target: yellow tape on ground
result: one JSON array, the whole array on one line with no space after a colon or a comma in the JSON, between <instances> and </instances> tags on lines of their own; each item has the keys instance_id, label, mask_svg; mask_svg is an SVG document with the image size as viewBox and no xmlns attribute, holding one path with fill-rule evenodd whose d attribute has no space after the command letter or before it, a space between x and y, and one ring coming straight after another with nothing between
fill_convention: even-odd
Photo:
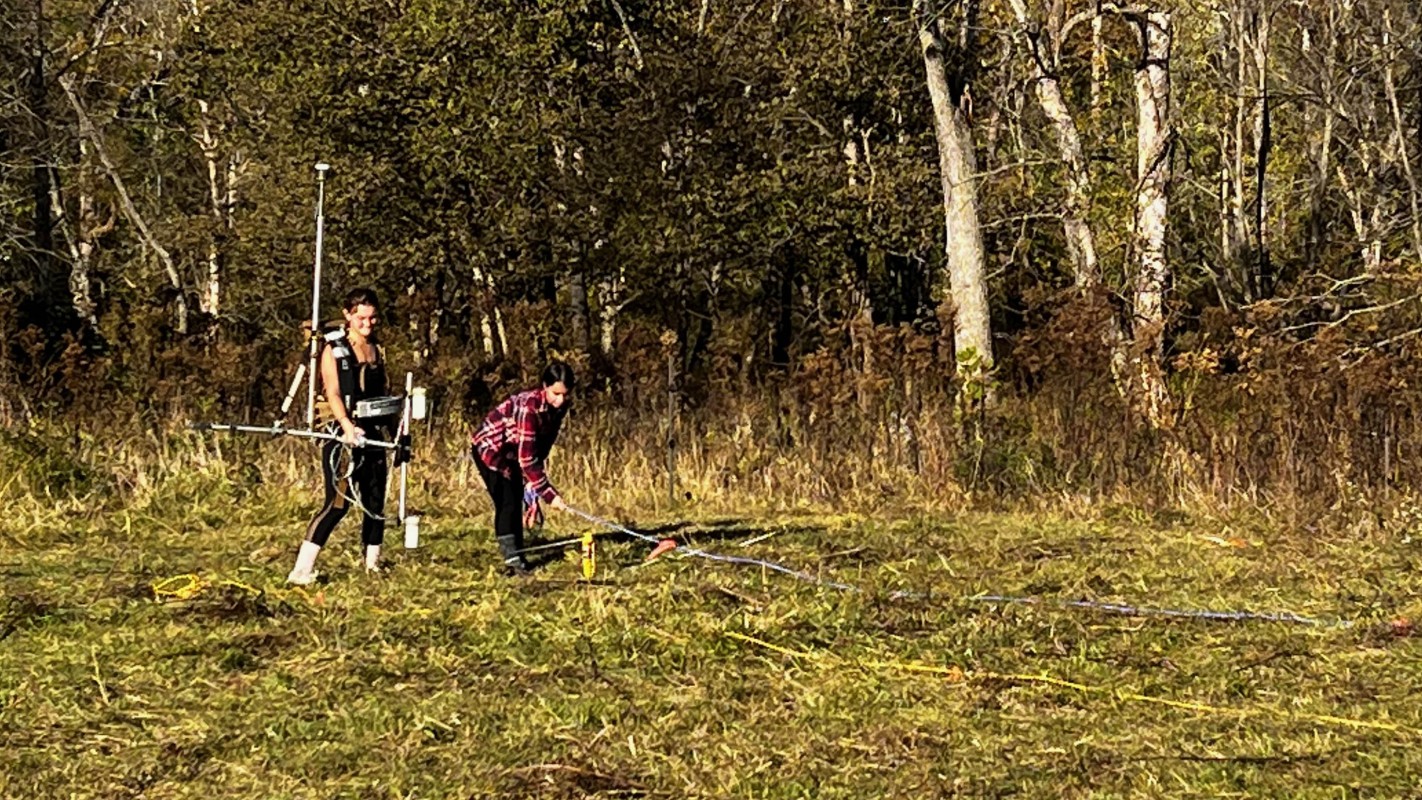
<instances>
[{"instance_id":1,"label":"yellow tape on ground","mask_svg":"<svg viewBox=\"0 0 1422 800\"><path fill-rule=\"evenodd\" d=\"M775 645L757 638L733 632L727 631L726 635L731 637L752 643L764 648L787 655L805 658L817 658L819 654L793 650Z\"/></svg>"},{"instance_id":2,"label":"yellow tape on ground","mask_svg":"<svg viewBox=\"0 0 1422 800\"><path fill-rule=\"evenodd\" d=\"M1119 700L1157 704L1203 714L1227 716L1246 716L1266 714L1298 720L1361 729L1377 730L1414 736L1422 735L1422 731L1393 723L1295 711L1267 706L1232 708L1144 695L1137 692L1079 683L1047 675L1009 674L984 671L967 672L956 666L942 666L895 660L881 661L851 661L847 663L870 669L898 671L940 675L953 682L995 680L1052 685L1088 694L1106 694ZM776 652L822 663L833 653L799 651L773 644L754 637L726 630L727 636Z\"/></svg>"},{"instance_id":3,"label":"yellow tape on ground","mask_svg":"<svg viewBox=\"0 0 1422 800\"><path fill-rule=\"evenodd\" d=\"M152 588L156 599L170 598L180 600L189 600L201 593L204 589L212 585L223 586L232 586L253 595L262 595L262 590L242 582L231 579L223 579L214 584L205 580L199 575L190 573L160 580L153 583Z\"/></svg>"},{"instance_id":4,"label":"yellow tape on ground","mask_svg":"<svg viewBox=\"0 0 1422 800\"><path fill-rule=\"evenodd\" d=\"M168 578L155 582L152 586L156 598L171 597L182 600L190 599L201 591L203 585L200 577L195 574L186 574Z\"/></svg>"},{"instance_id":5,"label":"yellow tape on ground","mask_svg":"<svg viewBox=\"0 0 1422 800\"><path fill-rule=\"evenodd\" d=\"M242 590L250 594L257 595L262 594L262 590L239 581L228 579L224 579L220 584L234 587Z\"/></svg>"}]
</instances>

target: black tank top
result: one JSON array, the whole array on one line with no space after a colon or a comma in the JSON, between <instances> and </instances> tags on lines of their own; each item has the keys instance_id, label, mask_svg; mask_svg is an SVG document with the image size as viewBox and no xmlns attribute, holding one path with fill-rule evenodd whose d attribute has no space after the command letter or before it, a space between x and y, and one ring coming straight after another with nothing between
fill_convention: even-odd
<instances>
[{"instance_id":1,"label":"black tank top","mask_svg":"<svg viewBox=\"0 0 1422 800\"><path fill-rule=\"evenodd\" d=\"M340 388L348 414L353 414L357 403L363 400L388 396L388 381L383 347L373 343L374 361L362 362L357 358L354 347L345 336L328 338L327 346L332 347L337 360ZM334 415L327 400L323 386L317 409L323 424L334 425ZM370 433L372 427L386 428L394 420L381 417L364 419L359 422Z\"/></svg>"}]
</instances>

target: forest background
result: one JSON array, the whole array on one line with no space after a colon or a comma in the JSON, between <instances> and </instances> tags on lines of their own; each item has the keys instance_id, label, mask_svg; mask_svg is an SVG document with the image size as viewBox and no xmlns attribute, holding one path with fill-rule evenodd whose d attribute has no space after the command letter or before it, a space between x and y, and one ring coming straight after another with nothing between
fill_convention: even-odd
<instances>
[{"instance_id":1,"label":"forest background","mask_svg":"<svg viewBox=\"0 0 1422 800\"><path fill-rule=\"evenodd\" d=\"M1418 385L1422 40L1418 7L1400 0L1228 0L1122 5L1071 0L582 2L29 0L6 7L0 27L0 415L4 447L33 467L15 471L6 490L41 496L143 485L143 456L115 468L115 443L152 456L191 418L270 422L303 351L314 251L315 162L333 164L325 189L326 315L346 288L369 284L385 298L382 336L396 366L432 389L436 437L457 449L465 426L555 356L573 360L587 377L573 430L591 473L662 487L668 465L682 474L669 499L747 496L859 505L908 496L942 500L1130 497L1152 503L1282 505L1304 514L1392 497L1422 476Z\"/></svg>"}]
</instances>

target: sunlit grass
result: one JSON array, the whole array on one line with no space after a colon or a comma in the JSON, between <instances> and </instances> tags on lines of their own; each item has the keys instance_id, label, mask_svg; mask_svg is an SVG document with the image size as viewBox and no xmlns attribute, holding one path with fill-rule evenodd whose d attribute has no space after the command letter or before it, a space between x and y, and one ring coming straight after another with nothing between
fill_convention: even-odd
<instances>
[{"instance_id":1,"label":"sunlit grass","mask_svg":"<svg viewBox=\"0 0 1422 800\"><path fill-rule=\"evenodd\" d=\"M355 525L344 522L319 563L327 581L303 590L281 584L314 499L307 451L281 443L186 441L141 459L116 445L108 468L73 477L71 495L12 494L0 571L0 797L832 797L1409 796L1422 769L1422 669L1417 642L1398 621L1422 612L1422 545L1402 529L1314 520L1296 527L1279 516L1148 511L1129 503L1039 502L1037 511L959 511L914 487L877 502L713 487L716 465L682 475L694 500L670 503L652 457L566 459L558 476L580 506L708 550L773 560L861 590L840 592L755 569L669 556L647 565L645 543L602 538L597 580L583 583L575 551L553 550L531 579L500 575L481 488L454 446L423 454L412 500L424 514L422 548L405 552L392 530L388 573L369 577L359 570ZM1339 624L1230 623L1116 615L1085 609L978 602L981 594L1109 601L1156 608L1288 611ZM554 515L542 541L581 533L580 523Z\"/></svg>"}]
</instances>

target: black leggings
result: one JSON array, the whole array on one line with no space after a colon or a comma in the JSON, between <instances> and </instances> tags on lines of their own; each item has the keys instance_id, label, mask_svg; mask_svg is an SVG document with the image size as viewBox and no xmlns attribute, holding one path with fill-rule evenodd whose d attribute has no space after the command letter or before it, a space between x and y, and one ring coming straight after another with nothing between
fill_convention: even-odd
<instances>
[{"instance_id":1,"label":"black leggings","mask_svg":"<svg viewBox=\"0 0 1422 800\"><path fill-rule=\"evenodd\" d=\"M513 480L489 468L475 450L473 457L493 503L495 510L495 535L499 538L511 537L515 548L522 549L523 517L523 501L524 487L521 473Z\"/></svg>"},{"instance_id":2,"label":"black leggings","mask_svg":"<svg viewBox=\"0 0 1422 800\"><path fill-rule=\"evenodd\" d=\"M333 529L345 515L353 501L358 501L364 512L361 529L363 545L382 545L384 537L384 509L388 470L386 454L382 449L370 447L348 449L338 441L327 441L322 448L322 469L324 481L325 503L309 525L306 540L324 547Z\"/></svg>"}]
</instances>

